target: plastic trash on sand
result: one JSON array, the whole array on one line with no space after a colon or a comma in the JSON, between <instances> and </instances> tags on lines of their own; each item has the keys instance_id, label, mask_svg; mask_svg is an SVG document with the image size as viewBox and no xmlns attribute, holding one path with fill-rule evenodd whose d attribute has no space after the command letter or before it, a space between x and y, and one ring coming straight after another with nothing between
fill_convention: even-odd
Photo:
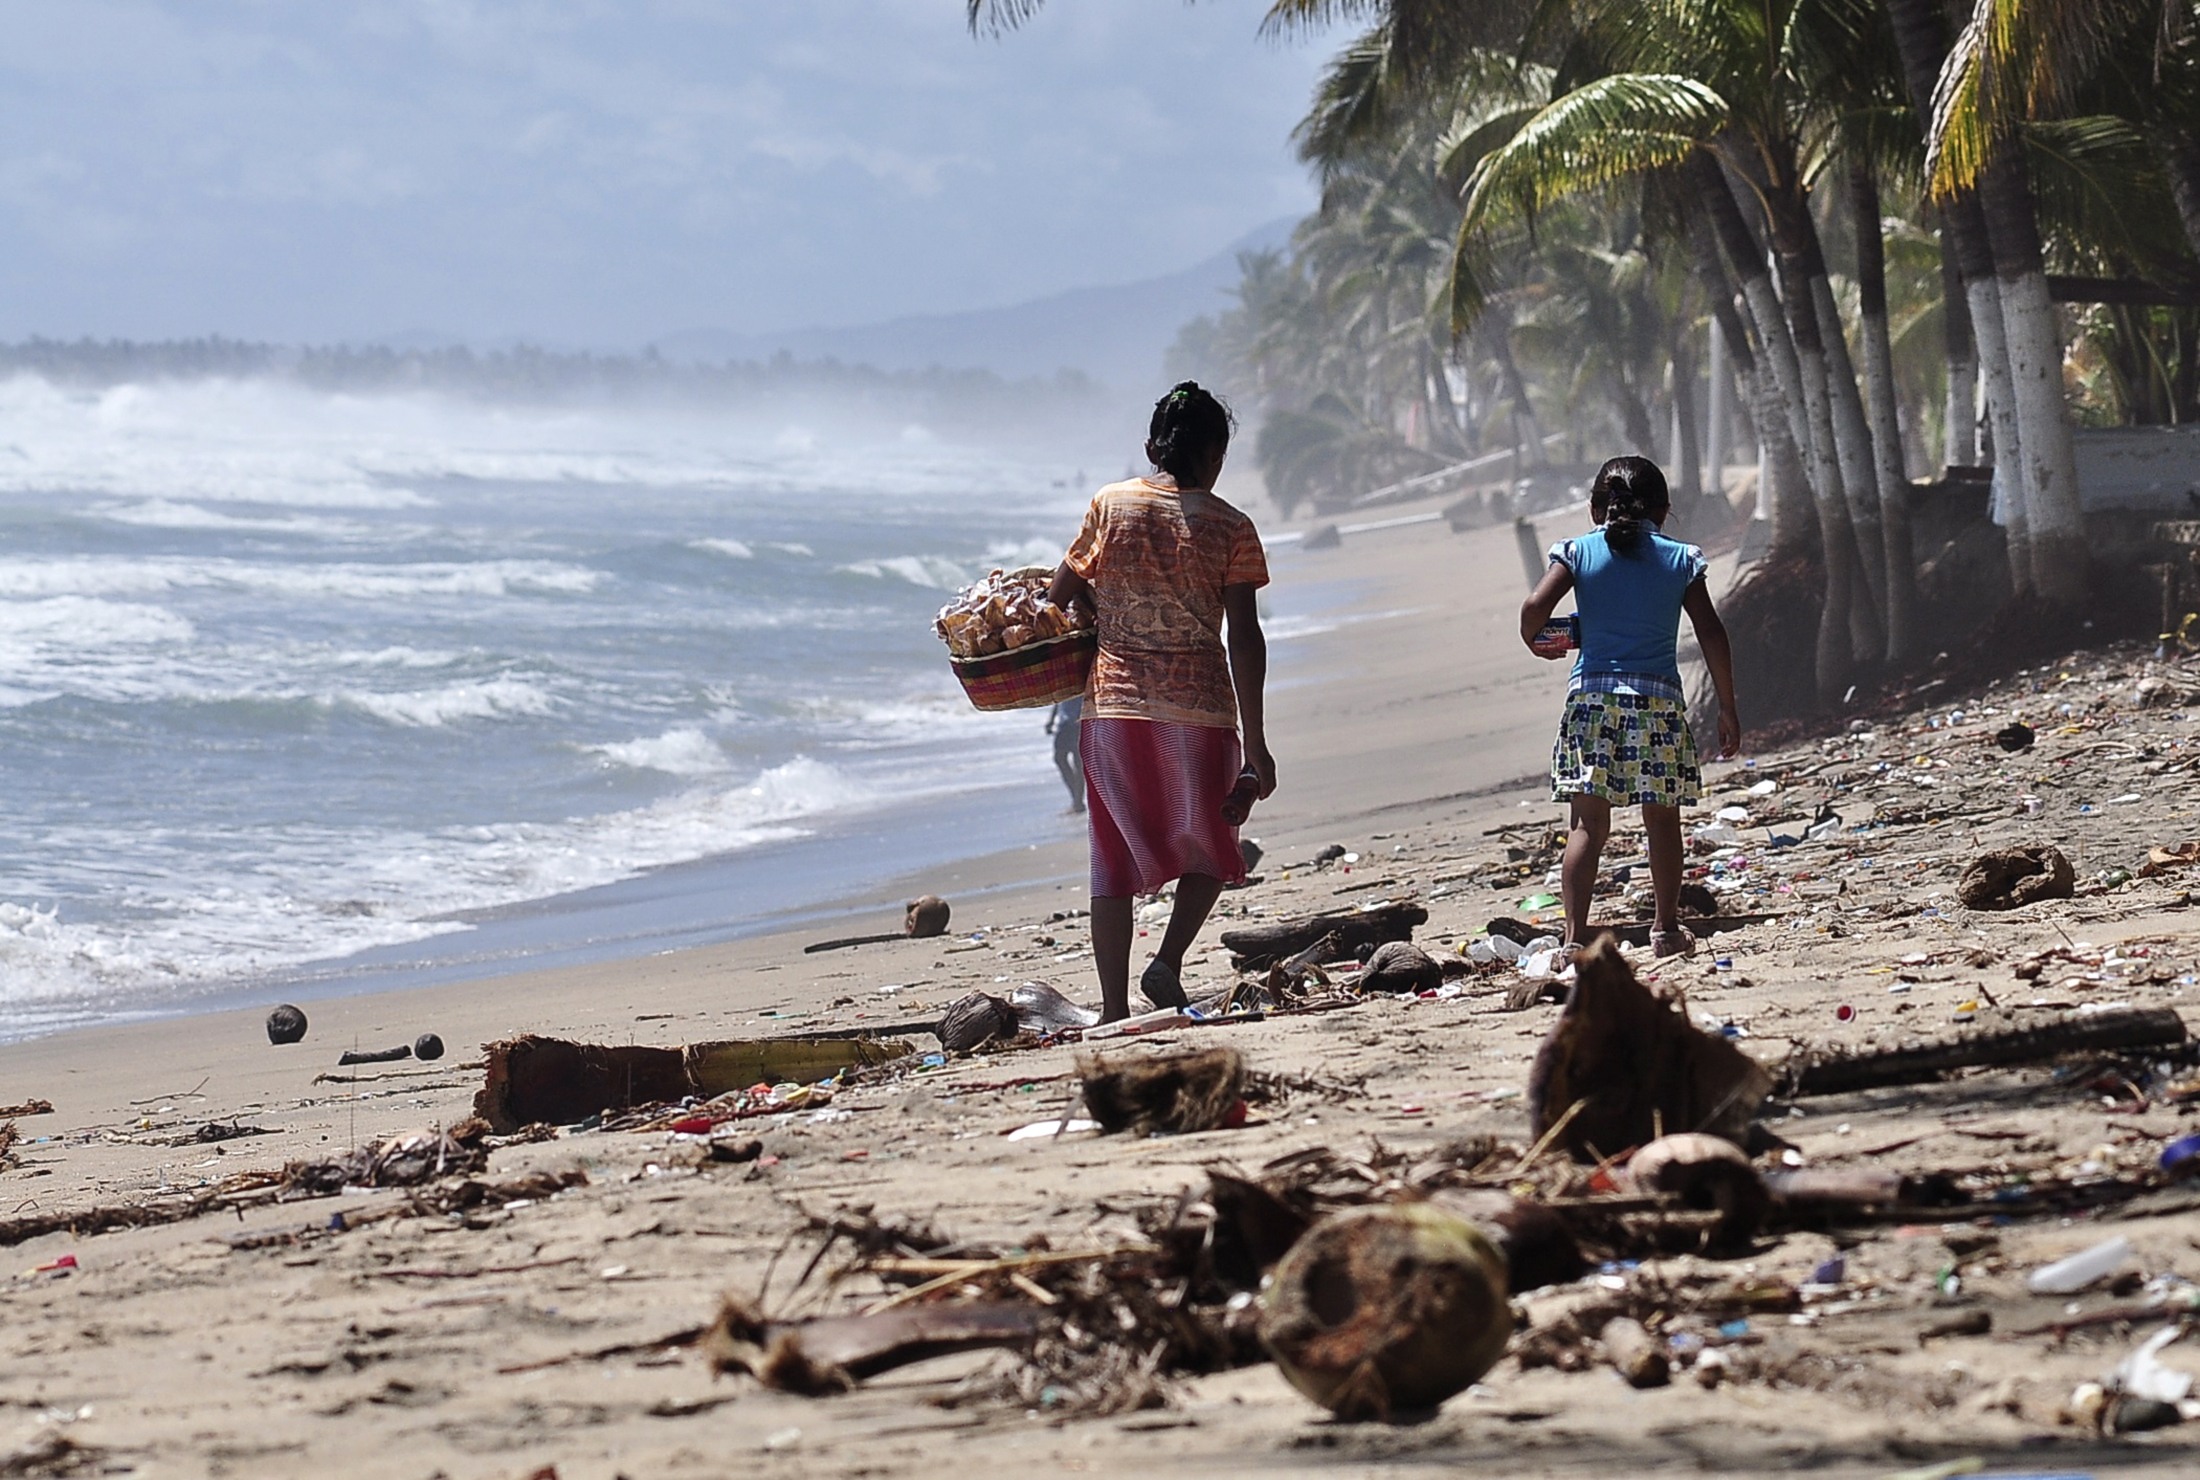
<instances>
[{"instance_id":1,"label":"plastic trash on sand","mask_svg":"<svg viewBox=\"0 0 2200 1480\"><path fill-rule=\"evenodd\" d=\"M2113 1273L2132 1257L2134 1250L2128 1239L2119 1235L2035 1270L2027 1279L2027 1288L2034 1294L2065 1294L2074 1293Z\"/></svg>"},{"instance_id":2,"label":"plastic trash on sand","mask_svg":"<svg viewBox=\"0 0 2200 1480\"><path fill-rule=\"evenodd\" d=\"M2195 1380L2193 1374L2170 1367L2158 1358L2162 1350L2186 1334L2183 1325L2172 1325L2157 1333L2127 1356L2112 1372L2108 1385L2112 1390L2128 1396L2183 1407L2191 1395Z\"/></svg>"},{"instance_id":3,"label":"plastic trash on sand","mask_svg":"<svg viewBox=\"0 0 2200 1480\"><path fill-rule=\"evenodd\" d=\"M1101 1127L1096 1120L1081 1118L1062 1119L1058 1117L1031 1123L1008 1132L1005 1138L1012 1141L1022 1141L1053 1137L1058 1134L1065 1135L1098 1131Z\"/></svg>"}]
</instances>

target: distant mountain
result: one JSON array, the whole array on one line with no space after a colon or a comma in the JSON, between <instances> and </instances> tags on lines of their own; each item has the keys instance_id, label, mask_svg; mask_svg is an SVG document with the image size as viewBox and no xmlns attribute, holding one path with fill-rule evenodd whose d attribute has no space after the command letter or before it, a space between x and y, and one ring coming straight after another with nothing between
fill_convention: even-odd
<instances>
[{"instance_id":1,"label":"distant mountain","mask_svg":"<svg viewBox=\"0 0 2200 1480\"><path fill-rule=\"evenodd\" d=\"M1006 377L1051 376L1064 369L1080 371L1112 389L1144 390L1160 379L1165 352L1183 323L1229 306L1229 294L1239 281L1238 253L1283 247L1295 222L1284 218L1257 229L1214 256L1179 272L1127 284L1076 289L1010 306L957 313L911 316L874 324L757 335L693 329L656 340L655 349L669 359L694 362L759 361L783 351L803 360L831 358L889 369L987 369Z\"/></svg>"}]
</instances>

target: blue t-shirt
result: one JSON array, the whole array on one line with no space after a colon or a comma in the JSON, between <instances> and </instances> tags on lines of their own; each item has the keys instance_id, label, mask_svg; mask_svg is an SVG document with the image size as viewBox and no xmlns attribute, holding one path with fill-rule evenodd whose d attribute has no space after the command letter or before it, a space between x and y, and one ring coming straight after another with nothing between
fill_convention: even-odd
<instances>
[{"instance_id":1,"label":"blue t-shirt","mask_svg":"<svg viewBox=\"0 0 2200 1480\"><path fill-rule=\"evenodd\" d=\"M1549 559L1564 566L1573 576L1580 640L1569 687L1608 687L1616 677L1662 681L1657 689L1677 697L1681 688L1676 649L1683 597L1689 586L1706 574L1707 560L1700 548L1664 537L1646 524L1632 550L1613 551L1603 529L1553 545Z\"/></svg>"}]
</instances>

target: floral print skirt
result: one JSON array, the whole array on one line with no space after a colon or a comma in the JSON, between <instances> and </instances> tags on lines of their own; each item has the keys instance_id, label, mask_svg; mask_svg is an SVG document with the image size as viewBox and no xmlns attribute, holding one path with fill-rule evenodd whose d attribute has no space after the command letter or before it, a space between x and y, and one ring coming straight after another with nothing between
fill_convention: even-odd
<instances>
[{"instance_id":1,"label":"floral print skirt","mask_svg":"<svg viewBox=\"0 0 2200 1480\"><path fill-rule=\"evenodd\" d=\"M1579 691L1569 694L1554 748L1552 764L1552 798L1561 802L1579 794L1597 797L1617 805L1686 805L1701 798L1701 777L1697 751L1683 703L1663 696L1629 692Z\"/></svg>"}]
</instances>

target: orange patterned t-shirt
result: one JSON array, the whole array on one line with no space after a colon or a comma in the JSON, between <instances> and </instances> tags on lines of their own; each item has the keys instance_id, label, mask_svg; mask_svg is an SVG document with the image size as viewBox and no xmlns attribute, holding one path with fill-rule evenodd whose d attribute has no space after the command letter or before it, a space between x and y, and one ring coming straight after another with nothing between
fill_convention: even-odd
<instances>
[{"instance_id":1,"label":"orange patterned t-shirt","mask_svg":"<svg viewBox=\"0 0 2200 1480\"><path fill-rule=\"evenodd\" d=\"M1095 496L1064 562L1092 586L1100 644L1084 699L1087 718L1128 718L1234 728L1238 715L1222 634L1226 585L1265 585L1269 578L1262 547L1251 519L1209 490L1178 490L1164 475L1110 484Z\"/></svg>"}]
</instances>

